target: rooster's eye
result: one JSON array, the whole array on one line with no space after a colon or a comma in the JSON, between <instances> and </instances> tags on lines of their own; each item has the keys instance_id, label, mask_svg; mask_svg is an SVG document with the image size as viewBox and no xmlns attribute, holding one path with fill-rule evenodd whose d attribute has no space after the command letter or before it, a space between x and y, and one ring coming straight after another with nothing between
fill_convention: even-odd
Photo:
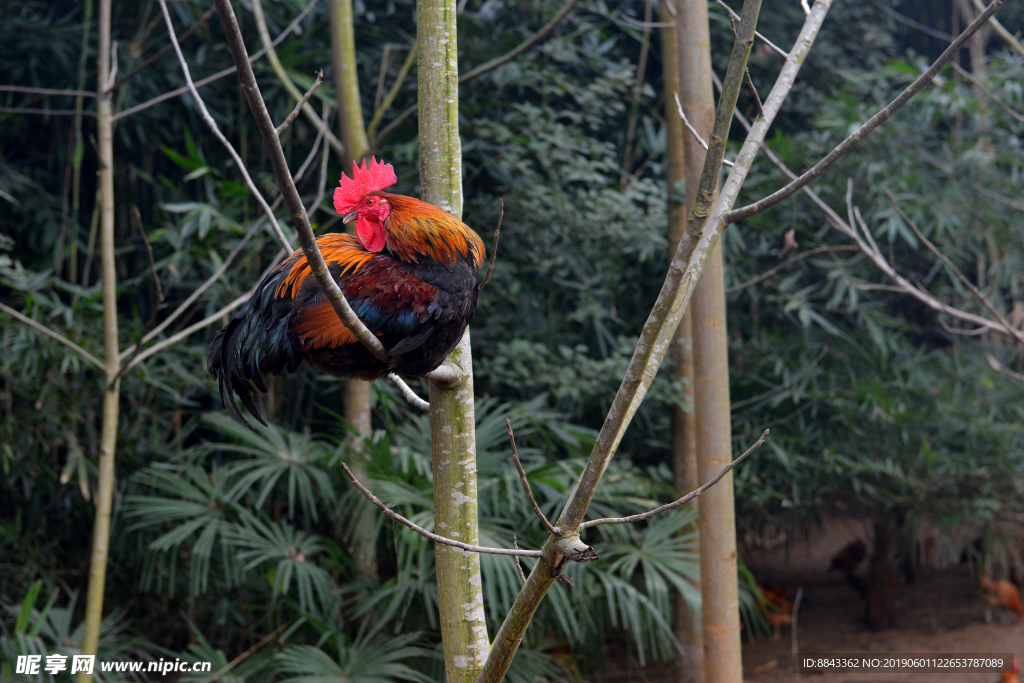
<instances>
[{"instance_id":1,"label":"rooster's eye","mask_svg":"<svg viewBox=\"0 0 1024 683\"><path fill-rule=\"evenodd\" d=\"M372 206L374 202L374 200L373 199L369 199L366 201L366 205L368 206Z\"/></svg>"}]
</instances>

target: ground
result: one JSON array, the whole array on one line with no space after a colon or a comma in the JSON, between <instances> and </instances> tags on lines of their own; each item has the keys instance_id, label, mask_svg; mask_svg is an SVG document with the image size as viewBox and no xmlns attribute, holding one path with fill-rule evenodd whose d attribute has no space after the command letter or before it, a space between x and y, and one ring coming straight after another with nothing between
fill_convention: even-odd
<instances>
[{"instance_id":1,"label":"ground","mask_svg":"<svg viewBox=\"0 0 1024 683\"><path fill-rule=\"evenodd\" d=\"M1024 623L1011 614L995 612L992 624L986 623L985 608L977 584L965 566L921 570L912 582L900 586L896 593L898 628L878 632L868 629L863 621L864 603L842 574L826 572L832 556L854 537L869 538L855 521L834 520L797 543L779 543L775 549L756 551L747 548L742 554L761 583L804 589L804 603L798 614L797 646L800 653L847 653L868 654L1011 653L1018 659L1024 659ZM910 674L850 672L795 675L792 665L792 633L784 626L779 641L770 637L751 643L743 636L744 679L749 683L845 683L876 682L995 683L1001 677L996 673L926 673ZM654 665L641 669L634 665L616 667L600 680L606 683L676 683L671 667Z\"/></svg>"}]
</instances>

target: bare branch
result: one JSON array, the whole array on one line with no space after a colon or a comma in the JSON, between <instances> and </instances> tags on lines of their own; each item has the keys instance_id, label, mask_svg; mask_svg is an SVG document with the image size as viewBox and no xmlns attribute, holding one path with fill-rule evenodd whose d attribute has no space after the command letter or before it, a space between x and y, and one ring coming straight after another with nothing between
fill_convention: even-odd
<instances>
[{"instance_id":1,"label":"bare branch","mask_svg":"<svg viewBox=\"0 0 1024 683\"><path fill-rule=\"evenodd\" d=\"M787 52L776 45L759 32L755 31L755 36L762 41L765 45L785 59L790 55ZM716 0L717 4L724 8L729 14L732 19L738 20L739 16L722 0Z\"/></svg>"},{"instance_id":2,"label":"bare branch","mask_svg":"<svg viewBox=\"0 0 1024 683\"><path fill-rule=\"evenodd\" d=\"M969 72L964 69L954 60L952 64L955 70L962 76L968 79L974 85L1003 109L1006 113L1019 122L1024 122L1024 116L1013 109L1009 106Z\"/></svg>"},{"instance_id":3,"label":"bare branch","mask_svg":"<svg viewBox=\"0 0 1024 683\"><path fill-rule=\"evenodd\" d=\"M643 521L662 513L678 508L696 498L723 479L727 474L765 442L770 430L766 428L761 436L747 451L731 462L717 475L700 487L681 498L673 502L644 513L618 518L605 518L587 521L580 525L580 529L585 529L601 525L612 524L628 524Z\"/></svg>"},{"instance_id":4,"label":"bare branch","mask_svg":"<svg viewBox=\"0 0 1024 683\"><path fill-rule=\"evenodd\" d=\"M673 92L677 106L678 113L684 125L690 133L706 152L708 149L708 144L701 136L699 132L693 127L683 109L677 92ZM733 167L734 163L723 157L722 163L729 168Z\"/></svg>"},{"instance_id":5,"label":"bare branch","mask_svg":"<svg viewBox=\"0 0 1024 683\"><path fill-rule=\"evenodd\" d=\"M477 286L477 293L479 294L489 281L493 270L496 258L498 245L504 210L503 200L499 198L499 214L497 224L494 235L489 266L486 272L485 276Z\"/></svg>"},{"instance_id":6,"label":"bare branch","mask_svg":"<svg viewBox=\"0 0 1024 683\"><path fill-rule=\"evenodd\" d=\"M534 512L549 533L555 535L559 534L559 529L553 526L543 513L535 499L524 469L519 458L510 421L507 417L506 420L506 425L510 441L512 457L519 474L519 478Z\"/></svg>"},{"instance_id":7,"label":"bare branch","mask_svg":"<svg viewBox=\"0 0 1024 683\"><path fill-rule=\"evenodd\" d=\"M1020 55L1024 57L1024 45L1001 24L996 18L992 17L990 23L997 33ZM984 5L978 0L973 0L975 7L980 11L984 11Z\"/></svg>"},{"instance_id":8,"label":"bare branch","mask_svg":"<svg viewBox=\"0 0 1024 683\"><path fill-rule=\"evenodd\" d=\"M760 118L764 118L764 109L758 93L754 84L753 84L749 69L745 69L745 79L754 97Z\"/></svg>"},{"instance_id":9,"label":"bare branch","mask_svg":"<svg viewBox=\"0 0 1024 683\"><path fill-rule=\"evenodd\" d=\"M134 356L130 362L126 363L122 371L126 371L152 356L188 337L198 331L216 322L236 308L247 302L266 275L278 265L286 253L284 249L279 251L269 266L251 289L204 319L157 343Z\"/></svg>"},{"instance_id":10,"label":"bare branch","mask_svg":"<svg viewBox=\"0 0 1024 683\"><path fill-rule=\"evenodd\" d=\"M109 90L114 90L132 77L146 68L173 49L173 45L167 45L140 64L129 71L118 79L110 86ZM206 23L215 12L215 8L211 7L201 16L199 20L177 38L179 43L185 40Z\"/></svg>"},{"instance_id":11,"label":"bare branch","mask_svg":"<svg viewBox=\"0 0 1024 683\"><path fill-rule=\"evenodd\" d=\"M341 321L377 359L386 363L391 362L388 353L379 339L370 332L354 312L329 271L317 244L305 210L287 165L284 153L256 81L235 14L229 0L215 0L233 58L239 69L239 78L260 132L278 184L290 212L304 252L312 273Z\"/></svg>"},{"instance_id":12,"label":"bare branch","mask_svg":"<svg viewBox=\"0 0 1024 683\"><path fill-rule=\"evenodd\" d=\"M674 27L677 25L673 22L659 22L641 21L634 19L624 13L620 13L620 18L628 23L638 27L647 29L665 27Z\"/></svg>"},{"instance_id":13,"label":"bare branch","mask_svg":"<svg viewBox=\"0 0 1024 683\"><path fill-rule=\"evenodd\" d=\"M939 72L956 54L976 31L1004 4L1005 0L994 0L987 9L962 33L950 45L930 67L888 105L879 111L835 148L813 167L791 183L772 194L752 204L724 213L722 217L727 225L754 215L774 206L808 184L821 175L856 144L897 112L913 97L932 81Z\"/></svg>"},{"instance_id":14,"label":"bare branch","mask_svg":"<svg viewBox=\"0 0 1024 683\"><path fill-rule=\"evenodd\" d=\"M267 54L271 67L281 84L294 100L300 103L300 107L304 115L315 127L324 129L330 143L340 157L345 155L345 148L341 141L326 126L326 122L321 120L310 105L302 102L302 95L281 63L271 39L263 11L261 0L252 0L251 7L255 19L258 32Z\"/></svg>"},{"instance_id":15,"label":"bare branch","mask_svg":"<svg viewBox=\"0 0 1024 683\"><path fill-rule=\"evenodd\" d=\"M805 16L809 16L811 11L807 0L800 0L801 6L805 14Z\"/></svg>"},{"instance_id":16,"label":"bare branch","mask_svg":"<svg viewBox=\"0 0 1024 683\"><path fill-rule=\"evenodd\" d=\"M748 288L761 282L778 272L803 259L823 253L831 253L841 251L858 251L858 247L851 245L840 245L836 246L825 246L812 249L803 252L749 280L725 289L725 294L730 294Z\"/></svg>"},{"instance_id":17,"label":"bare branch","mask_svg":"<svg viewBox=\"0 0 1024 683\"><path fill-rule=\"evenodd\" d=\"M788 380L765 392L756 396L731 403L731 409L734 410L738 408L757 403L777 394L812 372L830 351L826 345L816 358L807 366L799 371Z\"/></svg>"},{"instance_id":18,"label":"bare branch","mask_svg":"<svg viewBox=\"0 0 1024 683\"><path fill-rule=\"evenodd\" d=\"M55 110L40 108L0 107L0 113L24 115L32 114L62 116L72 116L80 114L86 116L97 117L97 112L90 110Z\"/></svg>"},{"instance_id":19,"label":"bare branch","mask_svg":"<svg viewBox=\"0 0 1024 683\"><path fill-rule=\"evenodd\" d=\"M523 570L521 563L518 556L513 556L517 572L523 584L527 583L526 582L526 577ZM516 537L517 536L513 535L513 547L518 550L518 546Z\"/></svg>"},{"instance_id":20,"label":"bare branch","mask_svg":"<svg viewBox=\"0 0 1024 683\"><path fill-rule=\"evenodd\" d=\"M941 327L950 334L966 336L979 336L991 331L987 328L979 328L971 330L967 330L950 327L941 316L938 319ZM892 288L898 291L903 291L896 288Z\"/></svg>"},{"instance_id":21,"label":"bare branch","mask_svg":"<svg viewBox=\"0 0 1024 683\"><path fill-rule=\"evenodd\" d=\"M262 207L266 215L279 239L289 252L294 248L283 232L272 210L256 186L241 158L220 130L216 122L207 109L204 102L192 80L190 72L174 33L174 28L166 6L166 0L160 0L161 7L174 49L186 80L189 89L201 113L204 120L213 133L228 151L250 190Z\"/></svg>"},{"instance_id":22,"label":"bare branch","mask_svg":"<svg viewBox=\"0 0 1024 683\"><path fill-rule=\"evenodd\" d=\"M316 196L309 212L309 216L313 216L321 207L326 193L327 177L327 169L330 153L329 141L325 139L321 163L318 193ZM323 119L326 125L330 110L330 106L325 103L323 110ZM298 175L295 180L298 181Z\"/></svg>"},{"instance_id":23,"label":"bare branch","mask_svg":"<svg viewBox=\"0 0 1024 683\"><path fill-rule=\"evenodd\" d=\"M149 108L169 99L174 98L189 92L189 87L185 86L162 94L147 101L113 115L111 121L116 121ZM294 31L302 21L316 5L317 0L311 0L304 10L298 15L272 43L275 47ZM201 87L237 72L237 67L233 66L200 80L195 83L195 87ZM252 55L251 60L253 63L267 53L265 48L258 51Z\"/></svg>"},{"instance_id":24,"label":"bare branch","mask_svg":"<svg viewBox=\"0 0 1024 683\"><path fill-rule=\"evenodd\" d=\"M950 167L942 163L922 150L915 151L907 148L906 153L933 166L952 179L962 184L987 198L1010 207L1018 211L1024 212L1024 203L1014 200L959 175Z\"/></svg>"},{"instance_id":25,"label":"bare branch","mask_svg":"<svg viewBox=\"0 0 1024 683\"><path fill-rule=\"evenodd\" d=\"M105 366L103 362L68 338L9 307L0 302L0 311L8 314L45 335L50 337L63 344L77 353L87 361L101 370L105 370Z\"/></svg>"},{"instance_id":26,"label":"bare branch","mask_svg":"<svg viewBox=\"0 0 1024 683\"><path fill-rule=\"evenodd\" d=\"M157 303L158 307L162 306L165 300L159 276L156 267L153 250L144 227L143 227L139 210L137 206L133 204L132 209L133 221L147 251L148 262L151 275L153 277L157 298Z\"/></svg>"},{"instance_id":27,"label":"bare branch","mask_svg":"<svg viewBox=\"0 0 1024 683\"><path fill-rule=\"evenodd\" d=\"M394 82L386 95L377 107L367 127L367 134L368 138L373 139L375 132L387 110L391 107L416 59L417 55L417 50L415 44L410 49L405 61L402 66Z\"/></svg>"},{"instance_id":28,"label":"bare branch","mask_svg":"<svg viewBox=\"0 0 1024 683\"><path fill-rule=\"evenodd\" d=\"M878 0L871 0L872 4L889 16L896 20L931 36L951 43L954 39L952 35L939 31L906 16L884 5Z\"/></svg>"},{"instance_id":29,"label":"bare branch","mask_svg":"<svg viewBox=\"0 0 1024 683\"><path fill-rule=\"evenodd\" d=\"M88 98L96 98L96 91L54 89L12 85L0 85L0 92L17 92L47 96L66 96Z\"/></svg>"},{"instance_id":30,"label":"bare branch","mask_svg":"<svg viewBox=\"0 0 1024 683\"><path fill-rule=\"evenodd\" d=\"M860 284L846 281L850 287L862 290L883 290L907 294L917 299L932 309L956 319L975 325L984 330L1005 333L1003 327L996 322L980 316L962 311L942 302L922 288L914 285L901 276L879 251L868 232L870 244L861 237L857 230L845 221L809 187L802 187L802 191L823 211L829 224L854 241L858 248L869 257L879 270L897 284L895 285L869 284ZM789 178L796 179L797 175L788 168L782 160L765 145L763 149L767 157ZM752 128L743 116L737 112L737 119L748 129ZM945 325L940 318L940 324Z\"/></svg>"},{"instance_id":31,"label":"bare branch","mask_svg":"<svg viewBox=\"0 0 1024 683\"><path fill-rule=\"evenodd\" d=\"M989 364L995 371L1002 372L1019 381L1024 382L1024 374L1016 372L1002 365L990 352L986 357Z\"/></svg>"},{"instance_id":32,"label":"bare branch","mask_svg":"<svg viewBox=\"0 0 1024 683\"><path fill-rule=\"evenodd\" d=\"M417 395L407 383L393 372L386 376L400 391L409 403L425 412L430 412L430 406L428 402Z\"/></svg>"},{"instance_id":33,"label":"bare branch","mask_svg":"<svg viewBox=\"0 0 1024 683\"><path fill-rule=\"evenodd\" d=\"M342 467L352 483L367 499L391 519L405 526L431 541L458 548L468 552L513 556L542 557L542 551L537 551L514 549L494 548L468 544L443 537L428 531L387 507L384 503L355 478L348 465L342 462Z\"/></svg>"},{"instance_id":34,"label":"bare branch","mask_svg":"<svg viewBox=\"0 0 1024 683\"><path fill-rule=\"evenodd\" d=\"M894 208L900 216L911 228L917 236L933 254L943 262L969 290L993 315L1005 329L1005 331L1019 342L1024 344L1024 334L1011 325L1003 313L990 302L984 295L956 266L950 259L929 240L925 236L913 220L902 210L893 194L888 189L884 192L889 198Z\"/></svg>"},{"instance_id":35,"label":"bare branch","mask_svg":"<svg viewBox=\"0 0 1024 683\"><path fill-rule=\"evenodd\" d=\"M739 434L732 437L732 441L742 440L751 436L761 430L767 430L786 423L793 419L817 403L821 396L816 396L792 412L785 416Z\"/></svg>"},{"instance_id":36,"label":"bare branch","mask_svg":"<svg viewBox=\"0 0 1024 683\"><path fill-rule=\"evenodd\" d=\"M323 70L319 68L314 82L297 103L293 110L282 123L275 130L278 135L288 128L306 104L314 92L318 89L322 82L323 76ZM322 129L324 126L320 126Z\"/></svg>"}]
</instances>

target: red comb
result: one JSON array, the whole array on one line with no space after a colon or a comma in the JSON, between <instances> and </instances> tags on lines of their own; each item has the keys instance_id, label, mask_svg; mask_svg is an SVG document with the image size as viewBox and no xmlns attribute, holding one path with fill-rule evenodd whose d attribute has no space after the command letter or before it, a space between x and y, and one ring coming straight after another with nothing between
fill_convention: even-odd
<instances>
[{"instance_id":1,"label":"red comb","mask_svg":"<svg viewBox=\"0 0 1024 683\"><path fill-rule=\"evenodd\" d=\"M351 179L343 172L339 181L339 187L335 189L334 198L334 204L337 212L343 215L350 212L361 200L368 193L379 191L396 183L397 178L392 165L379 162L372 156L368 169L365 157L360 168L353 160L353 173Z\"/></svg>"}]
</instances>

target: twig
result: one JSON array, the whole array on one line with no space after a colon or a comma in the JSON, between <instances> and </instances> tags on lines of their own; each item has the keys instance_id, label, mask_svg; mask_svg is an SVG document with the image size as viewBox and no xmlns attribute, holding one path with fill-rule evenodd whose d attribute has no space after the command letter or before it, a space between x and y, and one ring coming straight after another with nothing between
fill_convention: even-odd
<instances>
[{"instance_id":1,"label":"twig","mask_svg":"<svg viewBox=\"0 0 1024 683\"><path fill-rule=\"evenodd\" d=\"M67 96L89 98L96 98L96 91L54 89L12 85L0 85L0 92L18 92L48 96Z\"/></svg>"},{"instance_id":2,"label":"twig","mask_svg":"<svg viewBox=\"0 0 1024 683\"><path fill-rule=\"evenodd\" d=\"M160 4L175 52L177 56L189 89L205 121L214 134L227 150L241 173L248 187L262 207L266 215L279 239L289 252L294 248L283 232L272 210L256 186L241 158L220 130L216 122L208 110L191 77L190 71L176 39L173 25L166 4L166 0L160 0Z\"/></svg>"},{"instance_id":3,"label":"twig","mask_svg":"<svg viewBox=\"0 0 1024 683\"><path fill-rule=\"evenodd\" d=\"M329 140L324 140L324 145L321 163L318 192L310 209L308 215L313 216L320 209L326 193L327 175L327 169L330 153ZM326 124L330 111L330 105L325 103L323 109L323 119ZM296 176L296 182L300 178Z\"/></svg>"},{"instance_id":4,"label":"twig","mask_svg":"<svg viewBox=\"0 0 1024 683\"><path fill-rule=\"evenodd\" d=\"M1003 313L990 303L984 295L956 266L950 259L929 240L925 236L913 220L902 210L893 194L887 188L885 192L889 198L894 208L900 216L911 228L918 237L932 253L944 263L969 290L995 317L1005 329L1007 333L1016 338L1018 342L1024 344L1024 334L1011 325Z\"/></svg>"},{"instance_id":5,"label":"twig","mask_svg":"<svg viewBox=\"0 0 1024 683\"><path fill-rule=\"evenodd\" d=\"M374 102L374 111L379 110L384 94L384 87L387 74L387 70L390 65L390 55L392 44L388 42L384 44L383 53L381 57Z\"/></svg>"},{"instance_id":6,"label":"twig","mask_svg":"<svg viewBox=\"0 0 1024 683\"><path fill-rule=\"evenodd\" d=\"M379 125L384 115L393 103L399 92L409 72L417 57L417 50L415 44L410 49L405 61L402 66L394 82L386 95L376 108L367 127L367 134L368 138L373 139L376 129Z\"/></svg>"},{"instance_id":7,"label":"twig","mask_svg":"<svg viewBox=\"0 0 1024 683\"><path fill-rule=\"evenodd\" d=\"M280 250L262 276L258 279L256 284L251 289L206 318L155 344L136 355L131 362L125 364L125 370L130 369L150 357L186 338L198 331L216 322L236 308L247 302L252 296L259 284L271 270L276 267L287 252Z\"/></svg>"},{"instance_id":8,"label":"twig","mask_svg":"<svg viewBox=\"0 0 1024 683\"><path fill-rule=\"evenodd\" d=\"M1024 56L1024 47L1019 40L1004 27L998 20L993 17L989 21L995 30L1019 55ZM973 0L975 7L980 11L984 10L984 5L978 0Z\"/></svg>"},{"instance_id":9,"label":"twig","mask_svg":"<svg viewBox=\"0 0 1024 683\"><path fill-rule=\"evenodd\" d=\"M513 557L518 574L524 586L526 582L526 578L518 555ZM513 535L513 548L518 550L518 546L516 537L517 536Z\"/></svg>"},{"instance_id":10,"label":"twig","mask_svg":"<svg viewBox=\"0 0 1024 683\"><path fill-rule=\"evenodd\" d=\"M489 281L495 264L500 233L503 217L503 200L499 198L499 214L492 246L490 262L484 278L477 286L477 293L479 294Z\"/></svg>"},{"instance_id":11,"label":"twig","mask_svg":"<svg viewBox=\"0 0 1024 683\"><path fill-rule=\"evenodd\" d=\"M302 94L282 65L270 36L263 10L261 0L252 0L251 7L261 41L267 50L267 56L272 69L283 87L294 100L302 102ZM326 122L321 120L310 105L304 102L301 106L302 112L315 127L324 129L330 143L339 156L344 156L346 152L343 143L326 126Z\"/></svg>"},{"instance_id":12,"label":"twig","mask_svg":"<svg viewBox=\"0 0 1024 683\"><path fill-rule=\"evenodd\" d=\"M425 400L419 397L407 383L393 372L386 376L400 391L409 403L423 411L429 413L430 409L429 403Z\"/></svg>"},{"instance_id":13,"label":"twig","mask_svg":"<svg viewBox=\"0 0 1024 683\"><path fill-rule=\"evenodd\" d=\"M279 136L293 122L312 95L318 88L322 82L323 76L323 70L319 68L314 82L297 103L292 111L282 123L275 130Z\"/></svg>"},{"instance_id":14,"label":"twig","mask_svg":"<svg viewBox=\"0 0 1024 683\"><path fill-rule=\"evenodd\" d=\"M208 679L212 682L216 682L225 674L232 670L236 666L262 647L279 634L290 624L287 620L269 634L228 663Z\"/></svg>"},{"instance_id":15,"label":"twig","mask_svg":"<svg viewBox=\"0 0 1024 683\"><path fill-rule=\"evenodd\" d=\"M1024 122L1024 116L1013 109L997 96L989 89L969 72L964 69L954 60L951 64L959 74L967 79L1005 111L1009 115L1018 122Z\"/></svg>"},{"instance_id":16,"label":"twig","mask_svg":"<svg viewBox=\"0 0 1024 683\"><path fill-rule=\"evenodd\" d=\"M142 224L141 217L138 207L134 203L132 207L134 223L141 237L147 253L150 272L153 278L157 297L157 306L161 308L165 300L159 276L156 267L153 250L148 238L148 236Z\"/></svg>"},{"instance_id":17,"label":"twig","mask_svg":"<svg viewBox=\"0 0 1024 683\"><path fill-rule=\"evenodd\" d=\"M910 18L884 5L877 0L871 0L872 4L889 16L896 20L931 36L951 43L954 39L952 35L942 32Z\"/></svg>"},{"instance_id":18,"label":"twig","mask_svg":"<svg viewBox=\"0 0 1024 683\"><path fill-rule=\"evenodd\" d=\"M1024 383L1024 374L1016 372L1002 365L991 353L985 355L991 368L998 372L1002 372Z\"/></svg>"},{"instance_id":19,"label":"twig","mask_svg":"<svg viewBox=\"0 0 1024 683\"><path fill-rule=\"evenodd\" d=\"M35 114L61 116L73 116L79 114L87 116L97 117L97 112L90 110L54 110L38 108L0 107L0 113L15 114Z\"/></svg>"},{"instance_id":20,"label":"twig","mask_svg":"<svg viewBox=\"0 0 1024 683\"><path fill-rule=\"evenodd\" d=\"M767 46L785 59L790 56L787 52L776 45L759 32L755 31L755 36L763 42ZM729 14L731 18L738 20L739 16L722 0L716 0L717 4L724 8Z\"/></svg>"},{"instance_id":21,"label":"twig","mask_svg":"<svg viewBox=\"0 0 1024 683\"><path fill-rule=\"evenodd\" d=\"M805 14L805 16L809 16L811 11L807 0L800 0L800 3L803 10Z\"/></svg>"},{"instance_id":22,"label":"twig","mask_svg":"<svg viewBox=\"0 0 1024 683\"><path fill-rule=\"evenodd\" d=\"M785 416L734 436L732 441L742 440L750 436L760 430L767 430L782 425L798 416L809 408L816 404L820 397L815 397L797 409Z\"/></svg>"},{"instance_id":23,"label":"twig","mask_svg":"<svg viewBox=\"0 0 1024 683\"><path fill-rule=\"evenodd\" d=\"M624 13L620 13L620 18L628 23L638 27L647 29L665 27L675 27L677 23L671 22L659 22L641 21L634 19Z\"/></svg>"},{"instance_id":24,"label":"twig","mask_svg":"<svg viewBox=\"0 0 1024 683\"><path fill-rule=\"evenodd\" d=\"M0 310L10 315L29 326L63 344L76 352L89 362L101 370L105 370L104 363L74 342L59 333L48 328L34 320L5 305L6 304L0 303Z\"/></svg>"},{"instance_id":25,"label":"twig","mask_svg":"<svg viewBox=\"0 0 1024 683\"><path fill-rule=\"evenodd\" d=\"M854 245L838 245L836 246L827 246L811 249L803 252L751 279L740 284L729 287L724 290L726 294L734 293L750 287L757 284L770 277L776 273L803 259L823 253L830 253L840 251L858 251L859 249Z\"/></svg>"},{"instance_id":26,"label":"twig","mask_svg":"<svg viewBox=\"0 0 1024 683\"><path fill-rule=\"evenodd\" d=\"M677 106L678 113L684 125L690 133L706 152L708 149L708 144L701 136L699 132L693 127L683 109L677 92L673 92ZM723 157L723 164L728 167L733 167L734 163Z\"/></svg>"},{"instance_id":27,"label":"twig","mask_svg":"<svg viewBox=\"0 0 1024 683\"><path fill-rule=\"evenodd\" d=\"M718 474L699 488L689 493L680 499L647 512L620 518L606 518L587 521L580 525L580 530L606 524L626 524L639 522L650 518L662 513L679 507L698 497L704 492L719 482L727 474L765 442L770 430L766 428L760 438L740 456L731 462Z\"/></svg>"},{"instance_id":28,"label":"twig","mask_svg":"<svg viewBox=\"0 0 1024 683\"><path fill-rule=\"evenodd\" d=\"M939 72L957 53L975 32L1004 4L1005 0L994 0L987 9L959 35L930 67L888 105L880 110L809 170L792 182L774 193L752 204L723 213L722 218L727 225L754 215L774 206L804 187L821 175L856 144L898 111L913 97L933 80Z\"/></svg>"},{"instance_id":29,"label":"twig","mask_svg":"<svg viewBox=\"0 0 1024 683\"><path fill-rule=\"evenodd\" d=\"M1010 207L1018 211L1024 212L1024 203L1016 201L959 175L950 167L942 163L923 150L904 149L905 153L933 166L952 179L962 184L983 196Z\"/></svg>"},{"instance_id":30,"label":"twig","mask_svg":"<svg viewBox=\"0 0 1024 683\"><path fill-rule=\"evenodd\" d=\"M794 375L788 380L765 392L756 396L739 401L734 402L730 405L732 410L748 405L760 402L776 394L795 383L814 370L817 366L825 357L830 352L826 345L816 358L807 366Z\"/></svg>"},{"instance_id":31,"label":"twig","mask_svg":"<svg viewBox=\"0 0 1024 683\"><path fill-rule=\"evenodd\" d=\"M761 100L755 86L753 84L749 69L745 69L745 79L754 97L760 118L764 118L764 111Z\"/></svg>"},{"instance_id":32,"label":"twig","mask_svg":"<svg viewBox=\"0 0 1024 683\"><path fill-rule=\"evenodd\" d=\"M568 0L561 10L539 30L507 53L484 64L464 74L459 77L459 84L463 85L515 59L548 37L554 30L572 11L579 4L580 0ZM382 142L417 112L418 104L414 104L400 114L383 129L375 139L373 145L375 149L379 148Z\"/></svg>"},{"instance_id":33,"label":"twig","mask_svg":"<svg viewBox=\"0 0 1024 683\"><path fill-rule=\"evenodd\" d=\"M281 146L258 86L230 0L215 0L233 58L239 69L239 78L264 143L275 177L290 213L312 273L341 321L366 348L380 361L390 363L389 355L380 340L368 330L352 309L337 283L329 272L318 246L300 197L297 191Z\"/></svg>"},{"instance_id":34,"label":"twig","mask_svg":"<svg viewBox=\"0 0 1024 683\"><path fill-rule=\"evenodd\" d=\"M162 94L147 101L113 115L111 121L116 121L149 108L169 99L174 98L189 92L189 88L185 86ZM273 42L272 46L276 46L288 36L315 7L317 0L311 0L304 10L297 16ZM238 67L232 66L196 82L194 86L198 88L235 73ZM266 54L267 50L264 48L253 54L250 60L254 62Z\"/></svg>"},{"instance_id":35,"label":"twig","mask_svg":"<svg viewBox=\"0 0 1024 683\"><path fill-rule=\"evenodd\" d=\"M114 82L109 89L111 90L115 89L132 77L149 66L161 57L173 49L173 46L167 45L140 64L129 71ZM201 16L199 20L188 29L178 38L178 42L184 41L205 24L215 12L215 8L211 7Z\"/></svg>"},{"instance_id":36,"label":"twig","mask_svg":"<svg viewBox=\"0 0 1024 683\"><path fill-rule=\"evenodd\" d=\"M352 472L346 464L342 462L342 467L352 483L367 499L391 519L411 529L429 540L461 549L466 551L487 554L534 557L543 557L542 551L496 548L468 544L446 538L430 532L390 509L386 505L355 478Z\"/></svg>"},{"instance_id":37,"label":"twig","mask_svg":"<svg viewBox=\"0 0 1024 683\"><path fill-rule=\"evenodd\" d=\"M512 458L519 474L520 481L524 489L533 510L536 515L550 534L558 534L559 530L553 526L543 513L535 499L524 469L519 458L510 421L507 417L506 420L506 425L510 441Z\"/></svg>"},{"instance_id":38,"label":"twig","mask_svg":"<svg viewBox=\"0 0 1024 683\"><path fill-rule=\"evenodd\" d=\"M937 319L943 329L949 333L956 335L969 336L978 336L992 331L989 328L985 327L972 330L965 330L951 327L944 321L942 317L937 318Z\"/></svg>"}]
</instances>

